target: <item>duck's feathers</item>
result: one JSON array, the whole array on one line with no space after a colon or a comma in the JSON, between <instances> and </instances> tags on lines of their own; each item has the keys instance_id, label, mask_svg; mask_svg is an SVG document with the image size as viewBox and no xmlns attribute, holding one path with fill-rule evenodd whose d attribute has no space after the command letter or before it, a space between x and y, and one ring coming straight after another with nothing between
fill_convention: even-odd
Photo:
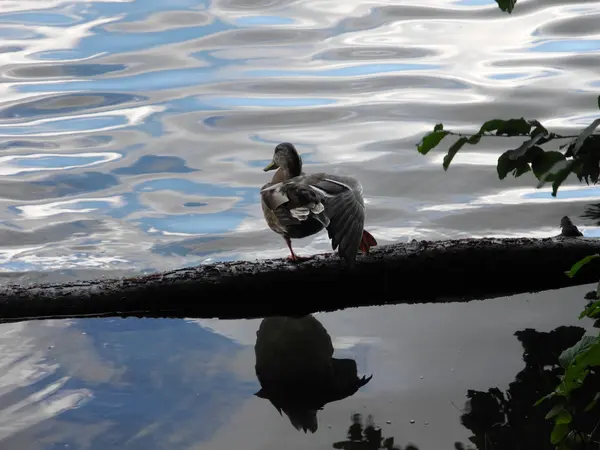
<instances>
[{"instance_id":1,"label":"duck's feathers","mask_svg":"<svg viewBox=\"0 0 600 450\"><path fill-rule=\"evenodd\" d=\"M285 229L299 225L308 220L317 221L327 228L333 251L338 249L338 254L347 261L354 261L362 236L365 217L365 212L361 184L353 178L322 173L307 175L303 174L286 181L265 185L261 191L262 203L274 213L281 227Z\"/></svg>"}]
</instances>

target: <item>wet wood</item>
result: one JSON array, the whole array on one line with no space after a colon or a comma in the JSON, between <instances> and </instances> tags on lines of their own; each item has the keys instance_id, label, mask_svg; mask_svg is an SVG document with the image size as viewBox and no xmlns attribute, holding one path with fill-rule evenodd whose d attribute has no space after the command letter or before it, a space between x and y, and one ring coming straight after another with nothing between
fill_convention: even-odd
<instances>
[{"instance_id":1,"label":"wet wood","mask_svg":"<svg viewBox=\"0 0 600 450\"><path fill-rule=\"evenodd\" d=\"M121 316L213 318L233 319L288 315L294 316L358 306L468 301L528 292L534 292L590 283L600 280L600 264L595 260L572 280L564 274L578 260L590 254L600 252L600 240L587 238L509 239L486 239L424 241L378 247L369 256L360 256L354 268L346 268L335 254L318 255L304 262L294 263L281 259L246 262L216 263L134 278L110 279L63 284L7 285L0 287L0 322L47 318Z\"/></svg>"}]
</instances>

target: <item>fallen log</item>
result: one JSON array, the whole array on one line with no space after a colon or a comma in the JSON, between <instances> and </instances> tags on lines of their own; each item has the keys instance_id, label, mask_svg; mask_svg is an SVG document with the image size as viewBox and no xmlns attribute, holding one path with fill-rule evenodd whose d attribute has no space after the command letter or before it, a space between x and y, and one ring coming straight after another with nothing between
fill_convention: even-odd
<instances>
[{"instance_id":1,"label":"fallen log","mask_svg":"<svg viewBox=\"0 0 600 450\"><path fill-rule=\"evenodd\" d=\"M306 261L298 263L277 259L252 262L222 262L132 278L110 279L60 284L0 285L0 323L35 319L116 316L238 319L285 315L293 316L369 305L457 302L547 290L590 283L600 280L600 266L595 259L572 279L564 274L578 260L590 254L600 253L600 240L587 238L559 238L541 239L518 238L498 239L487 238L441 241L424 241L376 247L369 255L359 257L354 268L345 267L335 254L317 255Z\"/></svg>"}]
</instances>

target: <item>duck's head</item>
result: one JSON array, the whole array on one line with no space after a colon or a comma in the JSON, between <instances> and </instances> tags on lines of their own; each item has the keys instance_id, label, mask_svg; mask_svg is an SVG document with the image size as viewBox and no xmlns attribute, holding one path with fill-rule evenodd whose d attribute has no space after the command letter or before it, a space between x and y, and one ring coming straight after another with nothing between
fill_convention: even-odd
<instances>
[{"instance_id":1,"label":"duck's head","mask_svg":"<svg viewBox=\"0 0 600 450\"><path fill-rule=\"evenodd\" d=\"M263 169L265 172L270 170L281 169L292 176L300 175L302 168L302 161L294 145L290 143L281 143L275 147L272 161Z\"/></svg>"}]
</instances>

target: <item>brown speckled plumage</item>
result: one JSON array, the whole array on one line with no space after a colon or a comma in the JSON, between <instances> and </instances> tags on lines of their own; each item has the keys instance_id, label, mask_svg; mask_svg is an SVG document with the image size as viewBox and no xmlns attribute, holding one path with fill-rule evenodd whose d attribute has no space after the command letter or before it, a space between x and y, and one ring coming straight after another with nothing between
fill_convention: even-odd
<instances>
[{"instance_id":1,"label":"brown speckled plumage","mask_svg":"<svg viewBox=\"0 0 600 450\"><path fill-rule=\"evenodd\" d=\"M282 236L288 245L293 260L298 259L291 247L291 239L300 239L317 233L326 227L334 250L338 248L338 254L349 264L354 263L358 249L368 254L369 247L377 245L374 238L363 229L365 218L365 209L361 185L355 178L324 173L306 174L302 171L302 161L294 146L289 143L281 143L275 149L273 160L264 170L277 169L271 181L261 188L261 201L265 220L271 229Z\"/></svg>"}]
</instances>

